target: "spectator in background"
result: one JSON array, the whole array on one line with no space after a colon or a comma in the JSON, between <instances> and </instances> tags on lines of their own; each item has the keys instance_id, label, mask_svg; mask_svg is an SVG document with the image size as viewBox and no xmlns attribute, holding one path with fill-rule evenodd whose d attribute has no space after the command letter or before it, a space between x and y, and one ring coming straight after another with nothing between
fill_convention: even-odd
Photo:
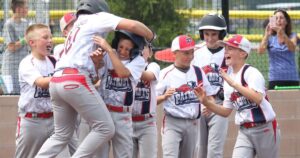
<instances>
[{"instance_id":1,"label":"spectator in background","mask_svg":"<svg viewBox=\"0 0 300 158\"><path fill-rule=\"evenodd\" d=\"M8 94L20 94L20 88L18 78L18 69L20 61L28 54L28 49L26 45L26 42L24 38L25 29L29 26L29 22L25 18L28 13L28 8L27 1L23 0L12 0L11 7L13 14L11 18L7 20L4 26L3 31L5 50L3 55L2 64L2 76L7 89Z\"/></svg>"},{"instance_id":2,"label":"spectator in background","mask_svg":"<svg viewBox=\"0 0 300 158\"><path fill-rule=\"evenodd\" d=\"M279 9L274 12L274 16L276 17L276 21L274 25L270 25L271 23L268 24L265 29L265 33L263 38L258 49L259 54L265 53L267 48L269 55L269 89L273 89L277 86L299 86L299 76L296 65L295 58L295 53L297 42L297 34L292 31L292 25L290 17L286 11L281 9Z\"/></svg>"}]
</instances>

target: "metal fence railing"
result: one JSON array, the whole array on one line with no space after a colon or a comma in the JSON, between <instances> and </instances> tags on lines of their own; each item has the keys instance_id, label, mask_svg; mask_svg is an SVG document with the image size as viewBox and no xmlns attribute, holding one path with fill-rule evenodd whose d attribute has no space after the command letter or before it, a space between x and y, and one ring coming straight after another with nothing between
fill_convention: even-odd
<instances>
[{"instance_id":1,"label":"metal fence railing","mask_svg":"<svg viewBox=\"0 0 300 158\"><path fill-rule=\"evenodd\" d=\"M281 7L290 9L288 12L292 19L293 27L293 32L297 33L300 38L300 7L297 8L297 4L290 5L289 0L282 1L274 0L265 0L263 5L261 1L233 0L229 2L229 37L233 34L244 34L253 44L253 48L256 48L258 43L262 38L264 30L263 25L264 21L271 15L275 9L270 5L266 4L276 4L282 2ZM59 27L59 20L66 12L75 11L78 2L71 0L33 0L28 2L28 6L29 10L27 20L31 23L44 23L49 25L52 31L54 44L64 43L64 39L61 34ZM222 13L222 0L214 0L210 1L206 0L188 0L184 1L180 0L174 0L174 7L178 13L184 15L184 18L189 19L189 24L185 33L193 35L195 39L199 42L198 27L202 16L212 11ZM5 50L3 46L6 38L2 32L4 24L13 13L10 9L10 0L0 0L0 6L3 6L0 11L0 67L3 62L1 58L3 55ZM268 78L268 54L260 55L256 54L254 49L248 60L248 62L258 68L262 72L266 79L267 82ZM299 64L300 60L299 51L299 45L296 54L297 65L299 71ZM0 75L0 86L5 86L3 79ZM157 47L167 47L158 45ZM164 27L163 23L160 27ZM1 76L1 69L0 74Z\"/></svg>"}]
</instances>

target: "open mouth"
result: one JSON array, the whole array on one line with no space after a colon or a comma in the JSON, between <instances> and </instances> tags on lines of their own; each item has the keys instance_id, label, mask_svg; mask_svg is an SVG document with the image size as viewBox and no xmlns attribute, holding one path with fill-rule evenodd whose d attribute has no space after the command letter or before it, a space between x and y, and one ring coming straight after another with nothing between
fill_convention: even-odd
<instances>
[{"instance_id":1,"label":"open mouth","mask_svg":"<svg viewBox=\"0 0 300 158\"><path fill-rule=\"evenodd\" d=\"M47 51L51 51L52 50L52 46L51 45L47 45L46 49Z\"/></svg>"},{"instance_id":2,"label":"open mouth","mask_svg":"<svg viewBox=\"0 0 300 158\"><path fill-rule=\"evenodd\" d=\"M231 58L232 57L228 56L224 58L227 60L230 60Z\"/></svg>"}]
</instances>

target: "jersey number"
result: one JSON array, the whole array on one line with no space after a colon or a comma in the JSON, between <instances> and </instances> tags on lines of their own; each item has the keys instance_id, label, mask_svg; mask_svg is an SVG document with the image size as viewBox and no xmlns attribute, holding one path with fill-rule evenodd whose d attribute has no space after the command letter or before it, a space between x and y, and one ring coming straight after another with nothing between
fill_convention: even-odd
<instances>
[{"instance_id":1,"label":"jersey number","mask_svg":"<svg viewBox=\"0 0 300 158\"><path fill-rule=\"evenodd\" d=\"M80 29L80 27L75 27L77 28L72 29L68 37L67 38L66 43L65 41L64 51L66 55L70 49L71 48L73 43L75 40L78 33Z\"/></svg>"}]
</instances>

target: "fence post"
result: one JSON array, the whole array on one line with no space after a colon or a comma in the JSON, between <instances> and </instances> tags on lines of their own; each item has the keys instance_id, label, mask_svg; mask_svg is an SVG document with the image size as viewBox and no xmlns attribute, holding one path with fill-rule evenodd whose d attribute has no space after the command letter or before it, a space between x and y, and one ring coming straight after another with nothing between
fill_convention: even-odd
<instances>
[{"instance_id":1,"label":"fence post","mask_svg":"<svg viewBox=\"0 0 300 158\"><path fill-rule=\"evenodd\" d=\"M4 11L3 9L4 13L4 23L9 17L9 7L10 9L9 4L9 0L6 0L2 3L4 3Z\"/></svg>"},{"instance_id":2,"label":"fence post","mask_svg":"<svg viewBox=\"0 0 300 158\"><path fill-rule=\"evenodd\" d=\"M230 26L229 21L229 1L227 0L222 0L222 13L225 19L227 26L227 31L229 34L230 30L229 24Z\"/></svg>"}]
</instances>

